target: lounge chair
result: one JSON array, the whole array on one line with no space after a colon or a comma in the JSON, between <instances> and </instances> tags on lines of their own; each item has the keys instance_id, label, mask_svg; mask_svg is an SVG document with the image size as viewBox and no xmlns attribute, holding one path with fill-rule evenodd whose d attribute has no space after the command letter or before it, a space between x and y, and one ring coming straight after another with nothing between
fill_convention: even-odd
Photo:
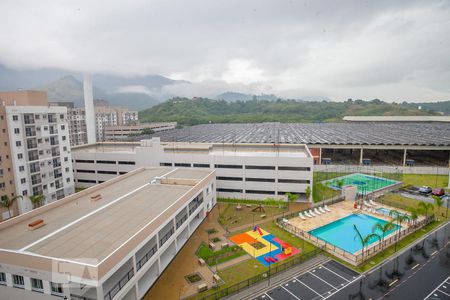
<instances>
[{"instance_id":1,"label":"lounge chair","mask_svg":"<svg viewBox=\"0 0 450 300\"><path fill-rule=\"evenodd\" d=\"M379 205L371 199L370 198L369 203L376 207L377 206Z\"/></svg>"},{"instance_id":2,"label":"lounge chair","mask_svg":"<svg viewBox=\"0 0 450 300\"><path fill-rule=\"evenodd\" d=\"M312 217L316 217L317 216L312 210L311 208L308 212L309 212L309 213Z\"/></svg>"},{"instance_id":3,"label":"lounge chair","mask_svg":"<svg viewBox=\"0 0 450 300\"><path fill-rule=\"evenodd\" d=\"M324 208L326 211L331 212L331 208L330 210L326 204L324 207Z\"/></svg>"},{"instance_id":4,"label":"lounge chair","mask_svg":"<svg viewBox=\"0 0 450 300\"><path fill-rule=\"evenodd\" d=\"M323 207L320 207L318 208L321 213L326 214L327 213L326 209L325 211Z\"/></svg>"},{"instance_id":5,"label":"lounge chair","mask_svg":"<svg viewBox=\"0 0 450 300\"><path fill-rule=\"evenodd\" d=\"M287 224L288 222L289 224L289 220L285 218L281 219L283 220L283 222Z\"/></svg>"},{"instance_id":6,"label":"lounge chair","mask_svg":"<svg viewBox=\"0 0 450 300\"><path fill-rule=\"evenodd\" d=\"M369 207L373 207L371 204L364 200L363 202L365 206Z\"/></svg>"},{"instance_id":7,"label":"lounge chair","mask_svg":"<svg viewBox=\"0 0 450 300\"><path fill-rule=\"evenodd\" d=\"M312 217L307 211L304 211L304 215L309 218L313 218Z\"/></svg>"},{"instance_id":8,"label":"lounge chair","mask_svg":"<svg viewBox=\"0 0 450 300\"><path fill-rule=\"evenodd\" d=\"M316 215L321 215L322 213L318 210L317 206L315 209L314 207L314 213L318 214Z\"/></svg>"},{"instance_id":9,"label":"lounge chair","mask_svg":"<svg viewBox=\"0 0 450 300\"><path fill-rule=\"evenodd\" d=\"M302 212L298 212L300 213L298 214L301 219L305 220L307 219L303 216Z\"/></svg>"}]
</instances>

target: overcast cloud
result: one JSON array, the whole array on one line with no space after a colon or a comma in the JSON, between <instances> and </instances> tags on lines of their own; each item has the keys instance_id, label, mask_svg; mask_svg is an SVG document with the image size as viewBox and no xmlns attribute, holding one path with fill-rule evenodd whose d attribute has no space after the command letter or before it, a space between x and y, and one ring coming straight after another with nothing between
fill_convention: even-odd
<instances>
[{"instance_id":1,"label":"overcast cloud","mask_svg":"<svg viewBox=\"0 0 450 300\"><path fill-rule=\"evenodd\" d=\"M158 74L191 82L168 87L167 93L179 93L188 96L208 96L229 90L256 93L273 93L283 97L321 96L336 100L344 100L348 98L379 99L390 101L434 101L450 99L450 1L297 1L265 0L243 1L191 1L114 1L35 1L1 0L0 7L2 14L0 25L0 63L12 68L62 68L73 71L127 75Z\"/></svg>"}]
</instances>

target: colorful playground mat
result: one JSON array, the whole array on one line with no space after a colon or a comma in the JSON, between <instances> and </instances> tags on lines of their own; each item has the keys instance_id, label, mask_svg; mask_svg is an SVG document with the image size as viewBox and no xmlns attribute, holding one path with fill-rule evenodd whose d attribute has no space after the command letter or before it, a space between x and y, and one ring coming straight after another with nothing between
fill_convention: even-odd
<instances>
[{"instance_id":1,"label":"colorful playground mat","mask_svg":"<svg viewBox=\"0 0 450 300\"><path fill-rule=\"evenodd\" d=\"M300 252L299 250L257 226L255 226L252 230L230 237L230 240L241 247L249 254L254 257L264 265L267 266L297 254Z\"/></svg>"}]
</instances>

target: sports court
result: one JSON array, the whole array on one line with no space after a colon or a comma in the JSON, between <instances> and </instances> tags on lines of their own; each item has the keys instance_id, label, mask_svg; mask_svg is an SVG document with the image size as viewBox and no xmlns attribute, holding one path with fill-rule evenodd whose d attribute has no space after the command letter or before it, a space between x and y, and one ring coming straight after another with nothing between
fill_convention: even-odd
<instances>
[{"instance_id":1,"label":"sports court","mask_svg":"<svg viewBox=\"0 0 450 300\"><path fill-rule=\"evenodd\" d=\"M323 184L331 188L340 190L342 188L338 185L342 181L342 187L350 185L357 186L358 193L364 195L370 193L374 191L379 190L398 183L398 181L393 180L379 177L360 173L356 173L343 176L323 181Z\"/></svg>"},{"instance_id":2,"label":"sports court","mask_svg":"<svg viewBox=\"0 0 450 300\"><path fill-rule=\"evenodd\" d=\"M334 261L328 261L305 273L296 275L290 278L290 280L283 283L260 295L253 299L264 300L287 300L310 299L325 299L330 298L336 293L350 284L359 279L359 274Z\"/></svg>"}]
</instances>

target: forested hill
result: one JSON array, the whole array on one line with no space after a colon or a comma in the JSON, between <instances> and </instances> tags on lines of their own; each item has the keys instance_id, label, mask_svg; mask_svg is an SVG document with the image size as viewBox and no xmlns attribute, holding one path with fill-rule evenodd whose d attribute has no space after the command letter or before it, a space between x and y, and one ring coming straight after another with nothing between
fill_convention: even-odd
<instances>
[{"instance_id":1,"label":"forested hill","mask_svg":"<svg viewBox=\"0 0 450 300\"><path fill-rule=\"evenodd\" d=\"M189 99L185 98L175 98L140 112L140 120L144 122L165 121L175 121L182 125L190 125L210 123L273 122L338 122L345 116L396 115L435 115L436 113L426 110L419 110L415 104L407 104L387 103L377 99L369 101L357 100L349 100L345 102L307 101L280 100L274 101L261 101L255 100L230 102L200 98Z\"/></svg>"}]
</instances>

